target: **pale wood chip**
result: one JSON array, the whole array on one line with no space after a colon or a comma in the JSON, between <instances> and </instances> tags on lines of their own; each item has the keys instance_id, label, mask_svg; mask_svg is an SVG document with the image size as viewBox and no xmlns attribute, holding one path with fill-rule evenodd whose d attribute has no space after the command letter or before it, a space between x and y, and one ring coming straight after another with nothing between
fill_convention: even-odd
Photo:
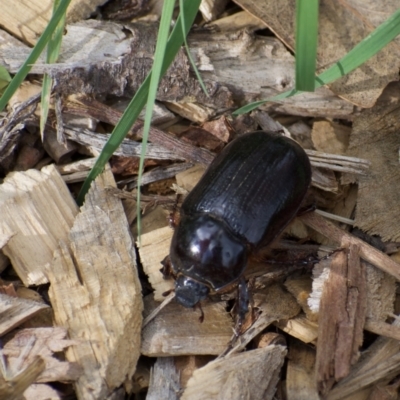
<instances>
[{"instance_id":1,"label":"pale wood chip","mask_svg":"<svg viewBox=\"0 0 400 400\"><path fill-rule=\"evenodd\" d=\"M245 398L252 399L257 399L272 400L274 397L281 370L286 354L286 348L278 345L271 345L264 348L233 355L219 359L206 365L206 366L195 371L193 375L189 380L186 388L181 398L183 400L199 400L228 399L237 400Z\"/></svg>"},{"instance_id":2,"label":"pale wood chip","mask_svg":"<svg viewBox=\"0 0 400 400\"><path fill-rule=\"evenodd\" d=\"M108 166L92 185L86 197L85 203L75 221L70 234L71 244L60 243L60 249L56 251L52 267L47 272L51 284L49 294L57 324L68 328L70 338L80 343L67 349L66 356L70 362L76 362L84 369L75 386L79 398L90 399L103 399L133 375L140 352L140 337L142 318L142 304L141 289L137 274L135 253L128 225L120 199L108 194L105 188L116 184Z\"/></svg>"}]
</instances>

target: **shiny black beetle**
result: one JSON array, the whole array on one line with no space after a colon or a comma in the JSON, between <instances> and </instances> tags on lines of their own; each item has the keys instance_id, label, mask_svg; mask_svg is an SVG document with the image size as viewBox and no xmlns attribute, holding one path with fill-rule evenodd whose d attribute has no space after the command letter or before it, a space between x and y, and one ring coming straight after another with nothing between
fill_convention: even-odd
<instances>
[{"instance_id":1,"label":"shiny black beetle","mask_svg":"<svg viewBox=\"0 0 400 400\"><path fill-rule=\"evenodd\" d=\"M170 250L170 259L173 273L176 278L176 300L185 307L193 307L211 292L217 292L239 281L244 302L239 300L239 312L242 318L247 310L247 292L243 293L243 275L249 255L272 242L295 216L311 182L311 169L309 160L303 149L294 141L275 133L256 131L239 137L224 148L211 164L199 182L182 203L180 222L174 233Z\"/></svg>"}]
</instances>

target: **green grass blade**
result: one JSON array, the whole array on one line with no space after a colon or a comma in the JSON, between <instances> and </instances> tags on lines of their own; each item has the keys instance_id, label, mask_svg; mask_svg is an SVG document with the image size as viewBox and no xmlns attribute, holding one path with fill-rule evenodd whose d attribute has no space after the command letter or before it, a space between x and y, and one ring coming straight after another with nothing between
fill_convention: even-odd
<instances>
[{"instance_id":1,"label":"green grass blade","mask_svg":"<svg viewBox=\"0 0 400 400\"><path fill-rule=\"evenodd\" d=\"M184 39L184 44L187 55L194 71L196 75L198 81L203 91L206 95L208 98L209 96L206 87L204 83L196 65L190 52L189 46L188 45L186 36L184 33L186 30L185 14L182 14L182 28ZM183 0L179 0L180 8L181 9L183 9Z\"/></svg>"},{"instance_id":2,"label":"green grass blade","mask_svg":"<svg viewBox=\"0 0 400 400\"><path fill-rule=\"evenodd\" d=\"M314 91L315 87L316 65L318 34L318 12L319 0L296 0L296 42L295 46L296 64L295 83L296 81L296 90L307 91Z\"/></svg>"},{"instance_id":3,"label":"green grass blade","mask_svg":"<svg viewBox=\"0 0 400 400\"><path fill-rule=\"evenodd\" d=\"M0 66L0 95L4 90L7 86L8 86L12 79L6 68L2 66Z\"/></svg>"},{"instance_id":4,"label":"green grass blade","mask_svg":"<svg viewBox=\"0 0 400 400\"><path fill-rule=\"evenodd\" d=\"M66 15L64 14L60 21L47 46L47 54L46 61L48 64L55 63L58 58L61 46L65 22ZM44 129L47 119L50 101L50 96L52 84L52 79L48 74L44 74L43 78L42 89L41 101L40 132L42 140L43 142ZM54 0L53 9L53 16L56 11L58 7L61 0Z\"/></svg>"},{"instance_id":5,"label":"green grass blade","mask_svg":"<svg viewBox=\"0 0 400 400\"><path fill-rule=\"evenodd\" d=\"M330 83L342 77L357 68L373 56L400 34L400 8L384 22L358 44L340 60L333 65L314 79L316 80L315 87L317 88ZM294 89L263 100L249 104L235 111L232 115L239 115L253 110L263 104L270 101L278 101L298 94L303 92Z\"/></svg>"},{"instance_id":6,"label":"green grass blade","mask_svg":"<svg viewBox=\"0 0 400 400\"><path fill-rule=\"evenodd\" d=\"M327 70L319 75L316 79L316 88L332 82L349 73L371 58L400 34L400 9L399 9L394 13L384 22L379 26L370 34L358 44L340 60Z\"/></svg>"},{"instance_id":7,"label":"green grass blade","mask_svg":"<svg viewBox=\"0 0 400 400\"><path fill-rule=\"evenodd\" d=\"M23 81L42 52L49 41L59 22L65 14L71 0L62 0L56 11L53 15L44 31L29 55L3 94L0 99L0 111L2 111L12 96Z\"/></svg>"},{"instance_id":8,"label":"green grass blade","mask_svg":"<svg viewBox=\"0 0 400 400\"><path fill-rule=\"evenodd\" d=\"M143 130L141 156L139 165L138 180L137 205L137 215L138 237L140 243L141 231L141 223L140 190L147 144L153 110L159 83L162 76L162 69L167 43L167 39L169 34L175 2L175 0L164 0L157 40L149 88Z\"/></svg>"},{"instance_id":9,"label":"green grass blade","mask_svg":"<svg viewBox=\"0 0 400 400\"><path fill-rule=\"evenodd\" d=\"M89 188L91 183L96 177L103 170L106 163L114 152L119 146L133 124L138 117L146 102L150 85L151 71L141 86L138 90L128 106L101 153L98 158L93 168L90 172L83 185L77 199L78 204L82 204L85 196ZM166 72L179 50L183 42L182 19L180 14L168 40L167 47L161 70L162 76ZM185 34L187 34L197 14L201 0L184 0L184 9L180 11L185 13L186 20L187 24Z\"/></svg>"}]
</instances>

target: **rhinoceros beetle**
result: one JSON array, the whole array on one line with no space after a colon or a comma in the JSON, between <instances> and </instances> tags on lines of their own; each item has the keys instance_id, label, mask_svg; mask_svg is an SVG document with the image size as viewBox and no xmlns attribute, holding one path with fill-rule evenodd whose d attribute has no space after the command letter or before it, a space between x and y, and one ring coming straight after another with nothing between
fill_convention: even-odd
<instances>
[{"instance_id":1,"label":"rhinoceros beetle","mask_svg":"<svg viewBox=\"0 0 400 400\"><path fill-rule=\"evenodd\" d=\"M248 293L243 288L245 287L243 275L249 255L272 242L296 215L309 187L311 180L311 167L308 157L302 148L294 141L277 133L257 131L242 135L227 145L211 164L199 182L188 195L182 204L179 224L176 228L172 240L170 250L171 273L176 277L175 288L176 301L186 307L193 307L210 294L221 291L235 283L239 283L239 318L243 318L248 308Z\"/></svg>"}]
</instances>

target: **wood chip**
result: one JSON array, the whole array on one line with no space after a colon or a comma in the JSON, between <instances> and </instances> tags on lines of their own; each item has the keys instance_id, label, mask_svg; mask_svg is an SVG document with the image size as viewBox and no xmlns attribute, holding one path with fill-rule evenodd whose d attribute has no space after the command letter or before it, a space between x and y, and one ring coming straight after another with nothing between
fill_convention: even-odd
<instances>
[{"instance_id":1,"label":"wood chip","mask_svg":"<svg viewBox=\"0 0 400 400\"><path fill-rule=\"evenodd\" d=\"M173 233L172 229L168 226L167 226L142 235L139 250L140 257L144 271L148 277L154 291L154 299L157 301L163 301L165 298L164 293L174 289L174 279L165 279L160 271L162 267L161 262L169 253L170 244Z\"/></svg>"},{"instance_id":2,"label":"wood chip","mask_svg":"<svg viewBox=\"0 0 400 400\"><path fill-rule=\"evenodd\" d=\"M199 320L200 314L199 310L188 309L173 301L160 311L160 313L143 329L142 336L142 354L152 357L180 355L218 355L225 349L232 335L232 319L227 311L225 302L213 303L207 301L201 304L204 314L204 320L201 324ZM145 318L158 304L152 298L152 294L145 298Z\"/></svg>"},{"instance_id":3,"label":"wood chip","mask_svg":"<svg viewBox=\"0 0 400 400\"><path fill-rule=\"evenodd\" d=\"M82 371L78 364L62 361L54 357L54 353L58 353L64 351L67 347L78 344L76 341L66 339L67 333L66 328L57 327L52 328L42 328L24 329L8 335L12 337L6 337L7 341L3 349L3 353L7 358L7 363L9 370L14 371L23 370L33 363L35 358L39 356L44 360L45 367L42 373L36 378L35 382L74 381L79 377Z\"/></svg>"},{"instance_id":4,"label":"wood chip","mask_svg":"<svg viewBox=\"0 0 400 400\"><path fill-rule=\"evenodd\" d=\"M32 361L27 368L21 371L13 372L4 371L2 367L0 378L0 398L10 400L20 400L22 395L29 386L34 382L37 377L41 374L45 367L45 362L40 356L36 356Z\"/></svg>"},{"instance_id":5,"label":"wood chip","mask_svg":"<svg viewBox=\"0 0 400 400\"><path fill-rule=\"evenodd\" d=\"M254 350L222 358L208 364L204 367L195 371L192 377L188 382L187 386L181 397L182 400L199 400L228 399L237 400L245 398L252 399L257 399L272 400L274 397L281 370L286 354L286 348L278 345L272 345L264 348Z\"/></svg>"},{"instance_id":6,"label":"wood chip","mask_svg":"<svg viewBox=\"0 0 400 400\"><path fill-rule=\"evenodd\" d=\"M337 384L327 396L327 400L341 400L352 394L359 392L382 380L388 382L400 373L400 342L396 340L380 337L370 346L358 363L354 367L348 377L347 377ZM398 327L400 326L399 320L393 323Z\"/></svg>"},{"instance_id":7,"label":"wood chip","mask_svg":"<svg viewBox=\"0 0 400 400\"><path fill-rule=\"evenodd\" d=\"M291 340L289 349L286 381L287 399L306 400L319 400L320 398L317 390L315 378L315 350L301 342L293 340Z\"/></svg>"},{"instance_id":8,"label":"wood chip","mask_svg":"<svg viewBox=\"0 0 400 400\"><path fill-rule=\"evenodd\" d=\"M161 399L170 400L178 400L178 396L180 389L180 382L179 372L176 370L173 357L159 357L156 362L151 372L150 383L146 398L146 400L157 400Z\"/></svg>"},{"instance_id":9,"label":"wood chip","mask_svg":"<svg viewBox=\"0 0 400 400\"><path fill-rule=\"evenodd\" d=\"M333 384L349 374L350 366L356 362L359 355L358 350L362 343L366 309L366 282L365 269L360 267L358 255L359 247L352 245L349 249L340 251L331 256L330 274L324 285L321 300L319 318L317 355L316 360L316 378L319 391L325 394L329 391Z\"/></svg>"},{"instance_id":10,"label":"wood chip","mask_svg":"<svg viewBox=\"0 0 400 400\"><path fill-rule=\"evenodd\" d=\"M27 300L16 297L9 296L5 294L0 294L0 315L2 316L0 320L0 335L3 335L24 322L42 310L49 308L47 305L39 303L36 301Z\"/></svg>"},{"instance_id":11,"label":"wood chip","mask_svg":"<svg viewBox=\"0 0 400 400\"><path fill-rule=\"evenodd\" d=\"M78 209L67 187L54 166L50 165L40 171L32 170L10 174L0 186L0 207L3 211L0 223L0 235L13 235L3 249L4 254L8 256L13 266L25 286L42 284L48 282L45 272L46 266L50 264L53 257L53 252L57 249L59 240L67 240L69 232Z\"/></svg>"},{"instance_id":12,"label":"wood chip","mask_svg":"<svg viewBox=\"0 0 400 400\"><path fill-rule=\"evenodd\" d=\"M104 399L116 388L133 375L140 352L140 337L142 317L142 304L141 289L137 274L135 253L128 225L120 199L107 194L106 187L116 185L109 168L94 181L86 197L85 203L75 221L70 234L71 246L61 243L60 249L56 251L52 267L47 271L50 283L49 294L57 324L68 328L70 339L79 340L79 344L68 349L65 355L70 362L76 362L84 369L75 386L79 398L91 399Z\"/></svg>"}]
</instances>

